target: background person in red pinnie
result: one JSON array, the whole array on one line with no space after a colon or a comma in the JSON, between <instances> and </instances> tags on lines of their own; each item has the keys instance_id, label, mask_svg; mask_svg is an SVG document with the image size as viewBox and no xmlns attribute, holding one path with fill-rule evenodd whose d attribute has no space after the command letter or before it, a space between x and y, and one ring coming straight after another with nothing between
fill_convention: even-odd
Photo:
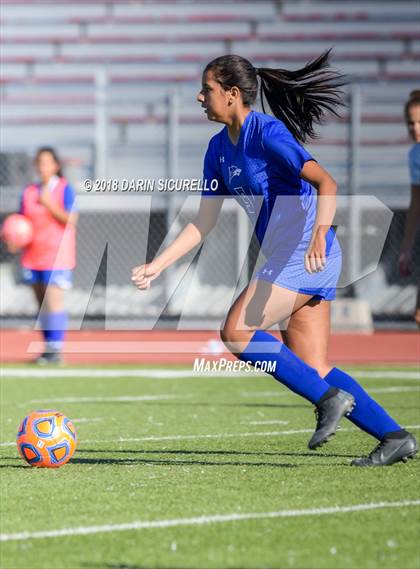
<instances>
[{"instance_id":1,"label":"background person in red pinnie","mask_svg":"<svg viewBox=\"0 0 420 569\"><path fill-rule=\"evenodd\" d=\"M34 362L39 364L60 363L62 358L61 353L68 320L64 305L64 291L72 287L72 273L76 263L76 227L78 215L75 206L75 192L63 175L61 163L56 151L50 147L42 147L36 153L35 164L39 179L38 183L28 185L22 192L19 212L27 217L32 223L34 232L32 242L22 250L21 260L23 281L32 287L40 309L39 318L45 343L45 350Z\"/></svg>"}]
</instances>

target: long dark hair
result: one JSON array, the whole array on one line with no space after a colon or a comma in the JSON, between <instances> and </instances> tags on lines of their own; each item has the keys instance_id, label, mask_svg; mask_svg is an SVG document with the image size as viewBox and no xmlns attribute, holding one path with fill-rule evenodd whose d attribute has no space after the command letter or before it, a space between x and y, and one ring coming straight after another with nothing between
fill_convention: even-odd
<instances>
[{"instance_id":1,"label":"long dark hair","mask_svg":"<svg viewBox=\"0 0 420 569\"><path fill-rule=\"evenodd\" d=\"M241 91L243 102L248 107L255 102L258 92L258 75L260 79L260 92L262 108L265 113L264 98L275 117L283 121L294 137L304 143L309 138L317 138L313 125L322 123L327 111L339 116L336 107L345 105L340 87L348 83L344 76L330 67L330 58L331 48L299 70L291 71L283 69L261 68L256 68L246 59L237 55L227 55L216 58L207 65L204 72L211 70L214 74L214 78L226 90L235 86Z\"/></svg>"},{"instance_id":2,"label":"long dark hair","mask_svg":"<svg viewBox=\"0 0 420 569\"><path fill-rule=\"evenodd\" d=\"M59 168L57 172L57 176L62 177L63 177L62 162L56 150L52 147L46 146L44 146L37 149L35 156L35 161L36 163L42 153L49 153L58 166Z\"/></svg>"},{"instance_id":3,"label":"long dark hair","mask_svg":"<svg viewBox=\"0 0 420 569\"><path fill-rule=\"evenodd\" d=\"M410 92L409 97L405 104L404 111L405 118L408 123L408 114L411 106L418 105L420 105L420 90L414 90Z\"/></svg>"}]
</instances>

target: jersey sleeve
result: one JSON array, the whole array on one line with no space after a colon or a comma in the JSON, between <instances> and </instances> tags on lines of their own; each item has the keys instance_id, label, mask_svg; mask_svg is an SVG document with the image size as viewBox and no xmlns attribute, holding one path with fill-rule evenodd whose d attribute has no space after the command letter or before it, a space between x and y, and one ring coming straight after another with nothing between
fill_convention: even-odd
<instances>
[{"instance_id":1,"label":"jersey sleeve","mask_svg":"<svg viewBox=\"0 0 420 569\"><path fill-rule=\"evenodd\" d=\"M204 158L203 179L203 190L201 194L204 197L225 196L229 194L229 193L225 185L220 171L219 158L216 151L214 137L210 142ZM217 181L217 188L216 186Z\"/></svg>"},{"instance_id":2,"label":"jersey sleeve","mask_svg":"<svg viewBox=\"0 0 420 569\"><path fill-rule=\"evenodd\" d=\"M68 185L67 184L64 190L63 202L64 208L67 211L78 211L77 207L76 198L76 194L72 186Z\"/></svg>"},{"instance_id":3,"label":"jersey sleeve","mask_svg":"<svg viewBox=\"0 0 420 569\"><path fill-rule=\"evenodd\" d=\"M412 185L420 185L420 143L413 146L409 153L409 158L410 180Z\"/></svg>"},{"instance_id":4,"label":"jersey sleeve","mask_svg":"<svg viewBox=\"0 0 420 569\"><path fill-rule=\"evenodd\" d=\"M263 148L267 157L277 163L280 169L293 178L298 178L305 162L315 160L307 150L303 148L281 121L272 121L263 130L262 140Z\"/></svg>"}]
</instances>

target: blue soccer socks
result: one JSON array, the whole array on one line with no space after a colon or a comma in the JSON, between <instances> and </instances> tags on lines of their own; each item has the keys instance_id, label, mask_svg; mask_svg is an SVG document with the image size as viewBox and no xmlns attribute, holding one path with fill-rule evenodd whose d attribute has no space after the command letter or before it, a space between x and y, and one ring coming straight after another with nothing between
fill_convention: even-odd
<instances>
[{"instance_id":1,"label":"blue soccer socks","mask_svg":"<svg viewBox=\"0 0 420 569\"><path fill-rule=\"evenodd\" d=\"M48 348L54 350L61 351L68 323L67 312L61 311L63 312L55 312L51 313L43 312L39 315L45 342Z\"/></svg>"},{"instance_id":2,"label":"blue soccer socks","mask_svg":"<svg viewBox=\"0 0 420 569\"><path fill-rule=\"evenodd\" d=\"M324 379L330 385L343 390L353 395L355 399L356 404L352 412L348 415L348 419L363 430L378 439L383 439L386 434L401 431L402 427L374 400L369 395L351 376L337 368L333 368Z\"/></svg>"},{"instance_id":3,"label":"blue soccer socks","mask_svg":"<svg viewBox=\"0 0 420 569\"><path fill-rule=\"evenodd\" d=\"M254 334L245 350L238 357L243 361L248 361L254 364L261 365L261 362L272 362L273 371L268 372L277 380L299 395L300 395L316 405L325 394L330 390L330 386L325 380L321 378L317 371L306 364L300 359L280 341L272 335L264 331L257 330Z\"/></svg>"},{"instance_id":4,"label":"blue soccer socks","mask_svg":"<svg viewBox=\"0 0 420 569\"><path fill-rule=\"evenodd\" d=\"M348 417L354 424L377 439L381 440L386 436L399 436L399 433L403 432L402 428L351 376L337 368L333 368L323 379L316 370L308 365L299 358L281 342L270 333L258 330L253 335L246 349L239 355L239 359L250 362L255 366L261 366L262 362L271 363L272 370L267 372L291 390L314 404L318 404L336 393L337 388L354 396L356 405Z\"/></svg>"}]
</instances>

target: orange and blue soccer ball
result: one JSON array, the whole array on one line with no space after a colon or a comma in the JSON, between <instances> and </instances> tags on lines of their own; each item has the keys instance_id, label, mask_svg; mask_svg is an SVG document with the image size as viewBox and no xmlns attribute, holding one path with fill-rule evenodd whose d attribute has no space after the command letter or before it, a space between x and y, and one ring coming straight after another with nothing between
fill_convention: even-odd
<instances>
[{"instance_id":1,"label":"orange and blue soccer ball","mask_svg":"<svg viewBox=\"0 0 420 569\"><path fill-rule=\"evenodd\" d=\"M54 410L39 410L32 413L25 418L20 425L17 436L17 445L19 452L22 457L29 465L34 467L55 468L62 466L67 463L74 454L77 444L77 437L76 430L72 422L63 414Z\"/></svg>"}]
</instances>

